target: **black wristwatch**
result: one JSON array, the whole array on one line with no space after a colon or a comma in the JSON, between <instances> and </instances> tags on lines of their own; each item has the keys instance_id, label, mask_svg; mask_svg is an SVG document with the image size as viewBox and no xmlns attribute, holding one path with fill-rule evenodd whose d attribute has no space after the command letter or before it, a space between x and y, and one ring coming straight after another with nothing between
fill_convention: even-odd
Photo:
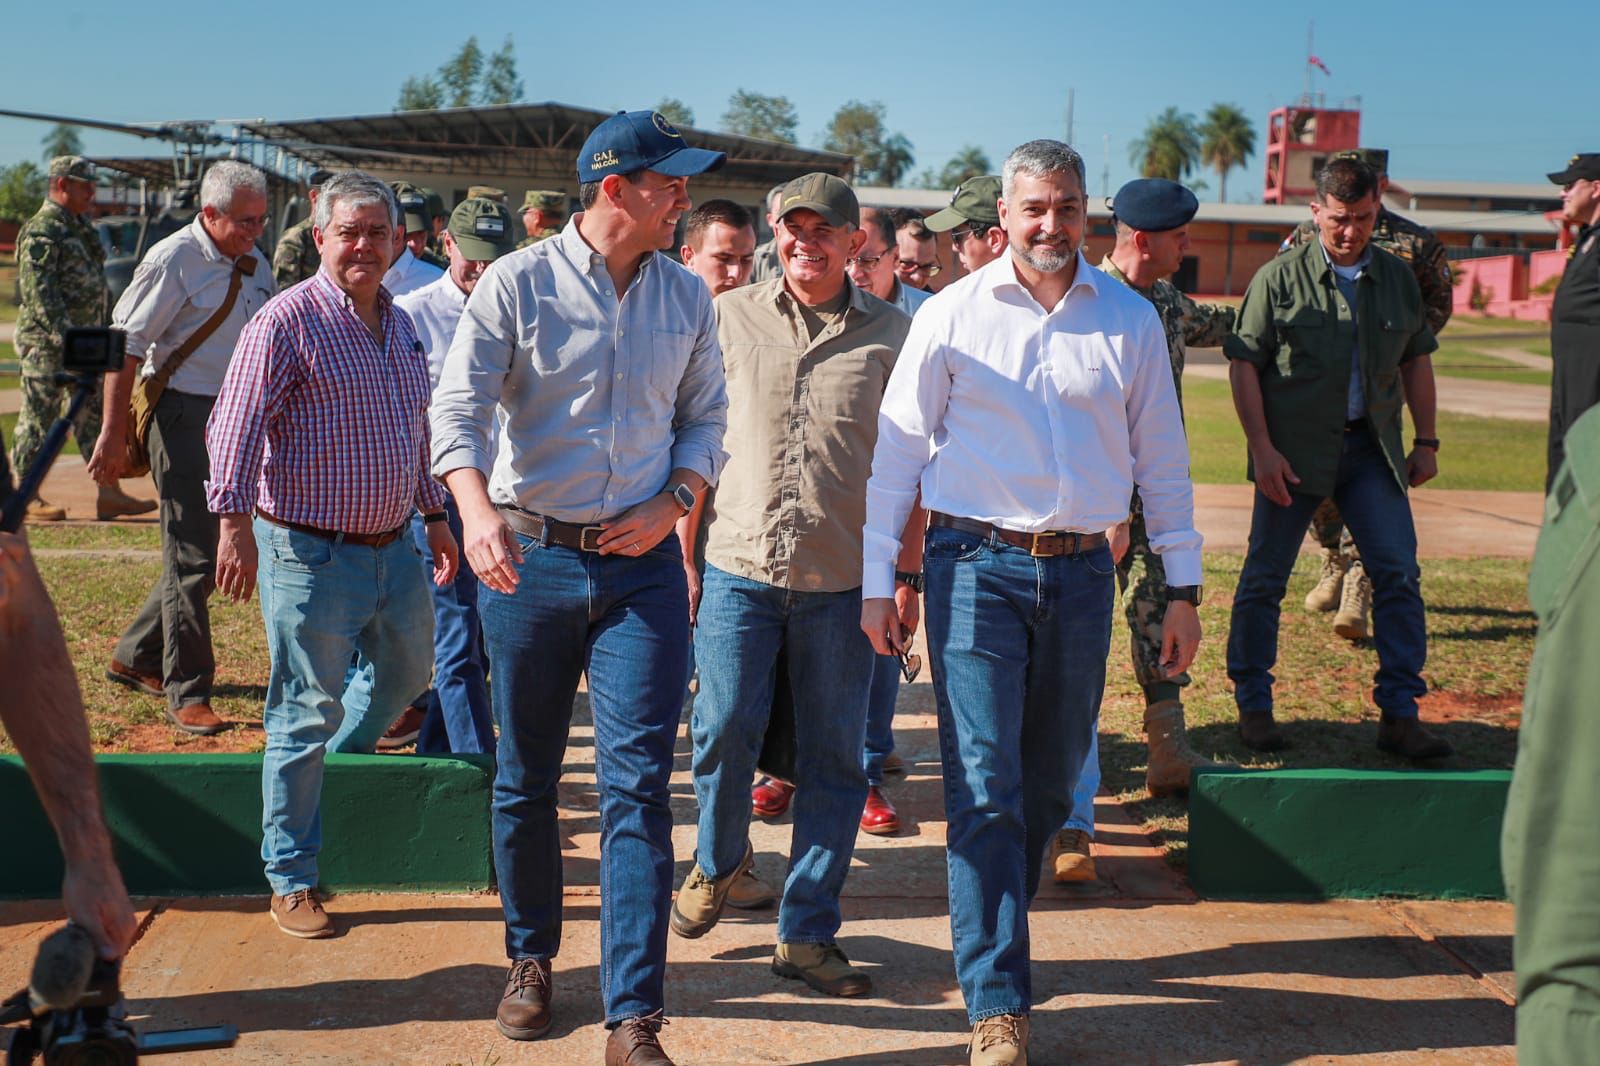
<instances>
[{"instance_id":1,"label":"black wristwatch","mask_svg":"<svg viewBox=\"0 0 1600 1066\"><path fill-rule=\"evenodd\" d=\"M680 483L668 486L668 491L687 516L693 509L697 498L693 490L686 483Z\"/></svg>"},{"instance_id":2,"label":"black wristwatch","mask_svg":"<svg viewBox=\"0 0 1600 1066\"><path fill-rule=\"evenodd\" d=\"M1165 591L1169 602L1179 601L1186 602L1198 607L1203 602L1203 585L1176 586L1168 585Z\"/></svg>"},{"instance_id":3,"label":"black wristwatch","mask_svg":"<svg viewBox=\"0 0 1600 1066\"><path fill-rule=\"evenodd\" d=\"M924 578L922 574L896 570L895 581L906 585L919 595L923 594L924 588Z\"/></svg>"},{"instance_id":4,"label":"black wristwatch","mask_svg":"<svg viewBox=\"0 0 1600 1066\"><path fill-rule=\"evenodd\" d=\"M448 517L446 511L440 511L431 513L423 512L423 517L425 524L432 524L446 522Z\"/></svg>"},{"instance_id":5,"label":"black wristwatch","mask_svg":"<svg viewBox=\"0 0 1600 1066\"><path fill-rule=\"evenodd\" d=\"M1437 438L1431 438L1415 437L1413 440L1413 447L1426 447L1436 452L1440 451L1440 440Z\"/></svg>"}]
</instances>

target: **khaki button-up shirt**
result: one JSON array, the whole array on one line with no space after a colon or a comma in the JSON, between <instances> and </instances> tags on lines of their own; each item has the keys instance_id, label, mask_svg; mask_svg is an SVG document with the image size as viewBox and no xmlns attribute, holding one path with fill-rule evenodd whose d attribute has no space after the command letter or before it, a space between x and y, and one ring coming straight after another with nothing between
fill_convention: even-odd
<instances>
[{"instance_id":1,"label":"khaki button-up shirt","mask_svg":"<svg viewBox=\"0 0 1600 1066\"><path fill-rule=\"evenodd\" d=\"M811 340L796 302L781 278L727 292L715 301L727 382L729 424L724 446L729 455L711 511L706 557L711 565L738 576L797 591L841 592L860 586L866 487L877 437L879 406L911 320L901 311L852 285L844 314Z\"/></svg>"}]
</instances>

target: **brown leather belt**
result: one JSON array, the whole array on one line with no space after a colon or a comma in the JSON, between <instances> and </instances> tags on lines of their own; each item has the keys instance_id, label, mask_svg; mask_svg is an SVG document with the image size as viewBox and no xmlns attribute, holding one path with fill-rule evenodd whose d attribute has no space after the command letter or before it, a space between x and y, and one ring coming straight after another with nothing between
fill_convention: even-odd
<instances>
[{"instance_id":1,"label":"brown leather belt","mask_svg":"<svg viewBox=\"0 0 1600 1066\"><path fill-rule=\"evenodd\" d=\"M258 508L255 513L258 517L271 524L324 539L355 545L374 547L385 547L409 531L409 521L392 530L380 533L354 533L333 531L280 519Z\"/></svg>"},{"instance_id":2,"label":"brown leather belt","mask_svg":"<svg viewBox=\"0 0 1600 1066\"><path fill-rule=\"evenodd\" d=\"M1009 530L980 521L950 515L936 511L929 511L929 524L977 534L1008 545L1025 549L1036 557L1070 556L1098 548L1106 544L1105 532L1085 533L1049 531L1037 533L1025 533Z\"/></svg>"},{"instance_id":3,"label":"brown leather belt","mask_svg":"<svg viewBox=\"0 0 1600 1066\"><path fill-rule=\"evenodd\" d=\"M513 529L520 533L538 539L542 542L587 552L598 552L600 548L597 538L604 531L601 525L582 525L563 522L516 508L503 505L497 505L502 516Z\"/></svg>"}]
</instances>

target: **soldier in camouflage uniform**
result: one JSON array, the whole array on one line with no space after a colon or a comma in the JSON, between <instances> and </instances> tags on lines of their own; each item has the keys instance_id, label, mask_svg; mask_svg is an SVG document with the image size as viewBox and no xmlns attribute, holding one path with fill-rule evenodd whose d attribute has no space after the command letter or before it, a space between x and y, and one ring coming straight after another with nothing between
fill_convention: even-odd
<instances>
[{"instance_id":1,"label":"soldier in camouflage uniform","mask_svg":"<svg viewBox=\"0 0 1600 1066\"><path fill-rule=\"evenodd\" d=\"M49 166L49 194L37 213L22 227L16 244L21 298L15 341L21 367L21 410L17 424L13 464L21 476L36 457L51 424L60 416L66 393L53 376L61 372L65 330L72 327L100 327L107 323L109 291L104 272L104 249L86 212L95 199L95 171L89 161L74 155L53 158ZM101 390L95 388L72 427L82 456L91 456L101 428L103 404ZM154 501L133 499L116 487L100 487L96 515L102 520L154 510ZM60 521L66 512L38 498L28 508L28 518L37 521Z\"/></svg>"},{"instance_id":2,"label":"soldier in camouflage uniform","mask_svg":"<svg viewBox=\"0 0 1600 1066\"><path fill-rule=\"evenodd\" d=\"M390 183L402 213L406 244L415 258L443 272L449 269L449 260L431 251L429 245L433 235L433 220L425 193L411 183L401 181Z\"/></svg>"},{"instance_id":3,"label":"soldier in camouflage uniform","mask_svg":"<svg viewBox=\"0 0 1600 1066\"><path fill-rule=\"evenodd\" d=\"M272 257L273 276L279 292L310 278L320 269L320 255L312 234L315 206L321 185L332 176L330 171L319 169L309 177L307 198L308 208L306 217L283 232Z\"/></svg>"},{"instance_id":4,"label":"soldier in camouflage uniform","mask_svg":"<svg viewBox=\"0 0 1600 1066\"><path fill-rule=\"evenodd\" d=\"M1311 532L1322 548L1320 580L1306 596L1307 610L1337 611L1334 621L1335 632L1352 641L1368 637L1372 591L1356 546L1345 528L1337 506L1331 499L1324 501L1312 517ZM1380 206L1370 243L1408 262L1421 290L1426 321L1436 336L1443 330L1453 311L1453 286L1444 246L1431 230ZM1387 149L1364 148L1337 152L1329 160L1352 159L1373 169L1378 176L1380 200L1388 192ZM1318 237L1314 221L1307 218L1285 239L1281 251Z\"/></svg>"},{"instance_id":5,"label":"soldier in camouflage uniform","mask_svg":"<svg viewBox=\"0 0 1600 1066\"><path fill-rule=\"evenodd\" d=\"M422 186L421 190L424 195L431 220L431 232L426 244L426 251L432 258L428 260L445 263L444 269L448 270L449 258L443 240L443 234L448 221L450 212L446 210L442 196L431 188Z\"/></svg>"},{"instance_id":6,"label":"soldier in camouflage uniform","mask_svg":"<svg viewBox=\"0 0 1600 1066\"><path fill-rule=\"evenodd\" d=\"M521 249L557 235L563 222L567 200L565 192L553 190L531 190L526 193L522 210L522 219L527 235L515 248Z\"/></svg>"}]
</instances>

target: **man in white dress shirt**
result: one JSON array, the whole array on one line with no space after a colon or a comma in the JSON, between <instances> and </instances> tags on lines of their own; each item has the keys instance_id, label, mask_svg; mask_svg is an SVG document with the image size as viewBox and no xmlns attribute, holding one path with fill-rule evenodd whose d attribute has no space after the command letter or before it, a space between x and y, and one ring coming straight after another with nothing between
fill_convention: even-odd
<instances>
[{"instance_id":1,"label":"man in white dress shirt","mask_svg":"<svg viewBox=\"0 0 1600 1066\"><path fill-rule=\"evenodd\" d=\"M420 258L414 246L421 245L430 226L426 211L426 202L420 191L408 183L396 181L391 187L402 206L404 221L397 229L395 259L381 281L391 297L398 297L438 281L446 273L439 266ZM436 382L438 378L437 363L429 362ZM435 358L442 359L442 353Z\"/></svg>"},{"instance_id":2,"label":"man in white dress shirt","mask_svg":"<svg viewBox=\"0 0 1600 1066\"><path fill-rule=\"evenodd\" d=\"M932 297L916 316L885 395L867 502L862 624L880 654L904 647L892 600L901 528L919 493L930 517L924 560L926 624L938 710L947 808L950 907L956 967L973 1030L969 1061L984 1066L1026 1063L1031 984L1027 914L1049 841L1068 813L1103 691L1116 572L1104 531L1122 518L1135 483L1145 502L1150 540L1175 588L1164 626L1163 661L1173 673L1187 667L1197 651L1201 537L1194 529L1187 447L1160 319L1148 301L1089 265L1080 252L1086 214L1083 159L1064 143L1042 140L1020 145L1005 161L999 210L1011 251Z\"/></svg>"}]
</instances>

